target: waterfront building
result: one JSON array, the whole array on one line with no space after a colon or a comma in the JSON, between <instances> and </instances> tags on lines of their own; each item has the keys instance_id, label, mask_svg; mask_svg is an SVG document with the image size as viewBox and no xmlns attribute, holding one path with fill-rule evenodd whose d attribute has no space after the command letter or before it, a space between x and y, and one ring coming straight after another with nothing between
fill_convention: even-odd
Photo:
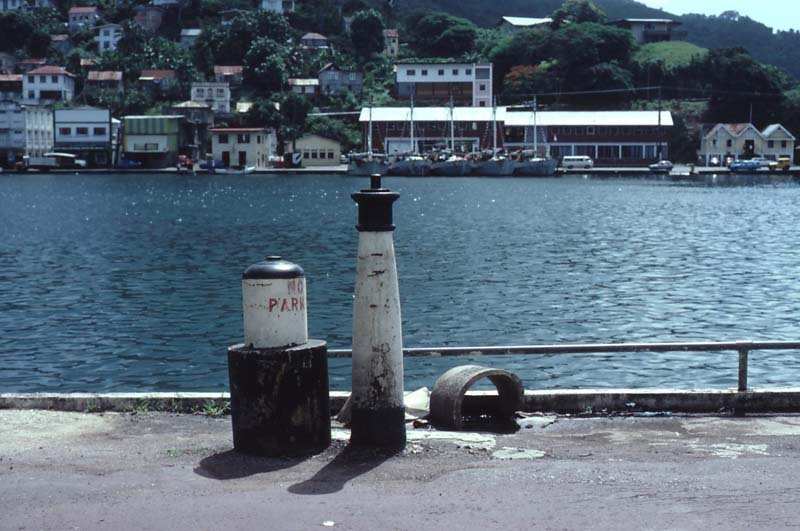
<instances>
[{"instance_id":1,"label":"waterfront building","mask_svg":"<svg viewBox=\"0 0 800 531\"><path fill-rule=\"evenodd\" d=\"M0 74L0 101L8 100L9 101L18 101L22 99L23 89L22 74Z\"/></svg>"},{"instance_id":2,"label":"waterfront building","mask_svg":"<svg viewBox=\"0 0 800 531\"><path fill-rule=\"evenodd\" d=\"M185 118L181 115L151 115L146 116L124 116L123 121L123 149L126 159L140 161L144 167L155 168L162 168L176 165L180 150L184 149L184 141L186 137Z\"/></svg>"},{"instance_id":3,"label":"waterfront building","mask_svg":"<svg viewBox=\"0 0 800 531\"><path fill-rule=\"evenodd\" d=\"M292 12L295 10L295 0L261 0L260 7L262 10L266 10L281 14L284 14Z\"/></svg>"},{"instance_id":4,"label":"waterfront building","mask_svg":"<svg viewBox=\"0 0 800 531\"><path fill-rule=\"evenodd\" d=\"M796 139L782 124L770 124L763 131L759 131L752 123L719 123L707 128L702 137L699 153L699 158L708 166L714 158L719 163L723 163L727 157L734 160L749 159L757 155L773 160L779 157L788 157L794 160L795 144Z\"/></svg>"},{"instance_id":5,"label":"waterfront building","mask_svg":"<svg viewBox=\"0 0 800 531\"><path fill-rule=\"evenodd\" d=\"M659 111L605 111L591 112L559 111L516 111L512 108L498 107L494 117L492 107L454 107L451 114L449 107L415 107L413 113L413 121L415 144L413 151L425 152L438 148L449 147L451 140L451 115L456 150L465 152L492 149L495 121L497 133L497 146L509 150L538 148L539 152L557 158L567 155L588 155L599 165L640 165L658 160L659 148L663 157L668 158L667 132L674 125L669 111L662 111L659 121ZM384 150L388 154L412 151L411 139L411 109L402 107L375 107L362 109L359 120L363 129L363 149L367 150L367 132L371 125L373 150Z\"/></svg>"},{"instance_id":6,"label":"waterfront building","mask_svg":"<svg viewBox=\"0 0 800 531\"><path fill-rule=\"evenodd\" d=\"M552 18L533 18L525 17L503 16L497 24L496 27L504 33L509 34L525 29L531 29L539 27L545 27L552 23Z\"/></svg>"},{"instance_id":7,"label":"waterfront building","mask_svg":"<svg viewBox=\"0 0 800 531\"><path fill-rule=\"evenodd\" d=\"M39 157L53 149L53 112L47 107L38 105L7 101L0 101L0 166L7 168L13 167L14 163L21 160L23 156Z\"/></svg>"},{"instance_id":8,"label":"waterfront building","mask_svg":"<svg viewBox=\"0 0 800 531\"><path fill-rule=\"evenodd\" d=\"M180 115L184 117L188 132L186 139L187 146L191 146L191 157L195 160L205 157L206 153L210 150L210 140L208 137L208 129L214 125L214 112L207 104L190 101L186 101L173 105L169 106L164 109L164 114L169 115Z\"/></svg>"},{"instance_id":9,"label":"waterfront building","mask_svg":"<svg viewBox=\"0 0 800 531\"><path fill-rule=\"evenodd\" d=\"M87 74L86 88L93 91L111 91L121 95L124 92L123 75L122 71L89 71Z\"/></svg>"},{"instance_id":10,"label":"waterfront building","mask_svg":"<svg viewBox=\"0 0 800 531\"><path fill-rule=\"evenodd\" d=\"M630 30L633 34L634 38L638 44L645 44L655 42L669 41L686 37L687 32L674 29L682 24L682 22L669 19L640 19L631 18L627 19L621 19L608 22L607 24Z\"/></svg>"},{"instance_id":11,"label":"waterfront building","mask_svg":"<svg viewBox=\"0 0 800 531\"><path fill-rule=\"evenodd\" d=\"M363 74L357 71L340 69L330 62L319 71L319 89L321 94L328 95L347 92L358 94L362 93L363 85Z\"/></svg>"},{"instance_id":12,"label":"waterfront building","mask_svg":"<svg viewBox=\"0 0 800 531\"><path fill-rule=\"evenodd\" d=\"M186 28L181 30L179 43L182 48L193 48L199 38L202 34L202 29L198 28Z\"/></svg>"},{"instance_id":13,"label":"waterfront building","mask_svg":"<svg viewBox=\"0 0 800 531\"><path fill-rule=\"evenodd\" d=\"M218 82L227 82L232 87L241 85L243 80L243 65L214 65L213 69L214 71L214 80Z\"/></svg>"},{"instance_id":14,"label":"waterfront building","mask_svg":"<svg viewBox=\"0 0 800 531\"><path fill-rule=\"evenodd\" d=\"M68 25L69 31L73 33L95 26L99 18L98 8L94 6L74 6L69 9L68 14Z\"/></svg>"},{"instance_id":15,"label":"waterfront building","mask_svg":"<svg viewBox=\"0 0 800 531\"><path fill-rule=\"evenodd\" d=\"M87 161L88 167L110 167L113 162L113 142L112 119L110 110L91 107L79 107L70 109L55 109L54 114L54 149L59 152L71 153L82 159Z\"/></svg>"},{"instance_id":16,"label":"waterfront building","mask_svg":"<svg viewBox=\"0 0 800 531\"><path fill-rule=\"evenodd\" d=\"M397 29L383 29L384 47L384 55L388 57L393 58L397 57L399 50L399 33Z\"/></svg>"},{"instance_id":17,"label":"waterfront building","mask_svg":"<svg viewBox=\"0 0 800 531\"><path fill-rule=\"evenodd\" d=\"M118 24L107 24L95 27L97 34L94 40L97 42L97 48L100 53L104 53L109 51L113 51L117 49L117 44L123 35L122 26Z\"/></svg>"},{"instance_id":18,"label":"waterfront building","mask_svg":"<svg viewBox=\"0 0 800 531\"><path fill-rule=\"evenodd\" d=\"M226 82L194 82L191 87L191 101L204 104L211 108L215 113L229 114L231 109L230 104L231 96L230 85Z\"/></svg>"},{"instance_id":19,"label":"waterfront building","mask_svg":"<svg viewBox=\"0 0 800 531\"><path fill-rule=\"evenodd\" d=\"M494 66L490 63L421 63L400 62L395 64L395 95L401 99L409 99L413 96L417 103L446 103L452 99L455 105L478 107L491 107L493 98L492 74Z\"/></svg>"},{"instance_id":20,"label":"waterfront building","mask_svg":"<svg viewBox=\"0 0 800 531\"><path fill-rule=\"evenodd\" d=\"M293 152L302 154L302 165L306 167L323 166L337 166L340 164L341 152L341 143L337 140L314 134L307 134L298 139L294 143L286 142L284 152L286 153Z\"/></svg>"},{"instance_id":21,"label":"waterfront building","mask_svg":"<svg viewBox=\"0 0 800 531\"><path fill-rule=\"evenodd\" d=\"M32 70L23 76L23 96L28 102L49 101L70 101L73 99L75 90L75 76L60 66L43 66Z\"/></svg>"},{"instance_id":22,"label":"waterfront building","mask_svg":"<svg viewBox=\"0 0 800 531\"><path fill-rule=\"evenodd\" d=\"M212 128L208 130L211 137L212 153L213 160L222 161L224 166L228 167L232 165L245 166L254 166L259 169L267 166L271 155L275 152L276 144L276 137L274 131L265 127L243 127L239 128Z\"/></svg>"},{"instance_id":23,"label":"waterfront building","mask_svg":"<svg viewBox=\"0 0 800 531\"><path fill-rule=\"evenodd\" d=\"M319 90L319 79L313 78L290 78L288 81L289 86L294 93L312 97L318 94Z\"/></svg>"}]
</instances>

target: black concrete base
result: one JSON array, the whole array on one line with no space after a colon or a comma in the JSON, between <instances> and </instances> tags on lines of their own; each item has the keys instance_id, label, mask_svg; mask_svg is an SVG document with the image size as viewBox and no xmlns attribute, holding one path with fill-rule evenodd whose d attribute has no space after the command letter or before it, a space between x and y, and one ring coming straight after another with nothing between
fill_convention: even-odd
<instances>
[{"instance_id":1,"label":"black concrete base","mask_svg":"<svg viewBox=\"0 0 800 531\"><path fill-rule=\"evenodd\" d=\"M237 451L260 456L287 456L317 453L328 447L331 441L327 352L326 342L310 340L306 344L284 349L246 349L242 344L228 348L228 360L231 400L231 413L234 447Z\"/></svg>"},{"instance_id":2,"label":"black concrete base","mask_svg":"<svg viewBox=\"0 0 800 531\"><path fill-rule=\"evenodd\" d=\"M353 406L351 421L351 445L356 446L375 448L382 448L394 450L402 450L406 443L405 412L404 407L375 409L366 409Z\"/></svg>"}]
</instances>

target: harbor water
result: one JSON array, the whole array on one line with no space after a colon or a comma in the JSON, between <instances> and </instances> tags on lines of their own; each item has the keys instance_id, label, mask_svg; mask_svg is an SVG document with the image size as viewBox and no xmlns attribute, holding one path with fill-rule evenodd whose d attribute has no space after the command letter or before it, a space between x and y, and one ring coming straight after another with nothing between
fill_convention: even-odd
<instances>
[{"instance_id":1,"label":"harbor water","mask_svg":"<svg viewBox=\"0 0 800 531\"><path fill-rule=\"evenodd\" d=\"M395 235L405 347L665 341L800 340L800 187L792 184L742 187L675 184L654 179L599 179L571 176L551 179L499 178L388 178L383 183L402 195L395 205ZM307 277L309 337L326 340L330 348L350 348L357 244L356 207L349 193L367 186L367 179L341 176L0 174L0 392L224 391L227 387L226 347L242 340L241 272L266 255L280 255L303 266ZM607 354L603 355L516 356L406 359L406 389L430 385L450 367L472 361L515 371L529 388L727 388L736 386L736 353ZM800 384L800 352L752 352L749 383L754 388ZM349 360L331 360L331 388L349 389Z\"/></svg>"}]
</instances>

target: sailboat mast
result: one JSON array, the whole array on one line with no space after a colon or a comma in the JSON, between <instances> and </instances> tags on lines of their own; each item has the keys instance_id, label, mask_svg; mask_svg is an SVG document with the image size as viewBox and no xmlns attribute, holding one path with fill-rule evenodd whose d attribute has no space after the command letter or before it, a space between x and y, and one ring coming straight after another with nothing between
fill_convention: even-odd
<instances>
[{"instance_id":1,"label":"sailboat mast","mask_svg":"<svg viewBox=\"0 0 800 531\"><path fill-rule=\"evenodd\" d=\"M497 156L497 138L496 115L496 96L493 100L493 118L492 122L493 126L493 149L492 156L495 157Z\"/></svg>"},{"instance_id":2,"label":"sailboat mast","mask_svg":"<svg viewBox=\"0 0 800 531\"><path fill-rule=\"evenodd\" d=\"M413 115L414 111L414 99L413 92L411 96L410 111L410 131L411 149L411 153L414 154L416 153L416 150L414 134L414 119Z\"/></svg>"},{"instance_id":3,"label":"sailboat mast","mask_svg":"<svg viewBox=\"0 0 800 531\"><path fill-rule=\"evenodd\" d=\"M538 157L538 133L536 108L537 106L537 99L534 95L533 104L533 118L534 132L533 130L534 136L534 157Z\"/></svg>"},{"instance_id":4,"label":"sailboat mast","mask_svg":"<svg viewBox=\"0 0 800 531\"><path fill-rule=\"evenodd\" d=\"M450 100L450 137L451 135L450 142L450 147L453 154L455 151L454 125L453 108L453 99L451 95Z\"/></svg>"},{"instance_id":5,"label":"sailboat mast","mask_svg":"<svg viewBox=\"0 0 800 531\"><path fill-rule=\"evenodd\" d=\"M373 151L372 138L372 107L370 101L369 112L368 135L367 143L368 145L368 160L372 160Z\"/></svg>"}]
</instances>

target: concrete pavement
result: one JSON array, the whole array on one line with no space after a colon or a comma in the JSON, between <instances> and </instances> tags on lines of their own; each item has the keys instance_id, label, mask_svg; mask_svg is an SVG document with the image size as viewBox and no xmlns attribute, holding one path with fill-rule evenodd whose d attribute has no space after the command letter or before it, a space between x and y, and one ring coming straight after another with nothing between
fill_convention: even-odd
<instances>
[{"instance_id":1,"label":"concrete pavement","mask_svg":"<svg viewBox=\"0 0 800 531\"><path fill-rule=\"evenodd\" d=\"M800 524L800 417L626 416L600 417L533 416L519 420L522 429L515 434L451 433L411 429L406 452L392 456L347 450L348 430L334 427L334 445L325 453L304 459L266 459L241 456L232 451L230 418L166 413L83 413L30 410L4 410L0 412L0 529L268 529L283 530L328 528L353 530L460 529L796 529Z\"/></svg>"}]
</instances>

